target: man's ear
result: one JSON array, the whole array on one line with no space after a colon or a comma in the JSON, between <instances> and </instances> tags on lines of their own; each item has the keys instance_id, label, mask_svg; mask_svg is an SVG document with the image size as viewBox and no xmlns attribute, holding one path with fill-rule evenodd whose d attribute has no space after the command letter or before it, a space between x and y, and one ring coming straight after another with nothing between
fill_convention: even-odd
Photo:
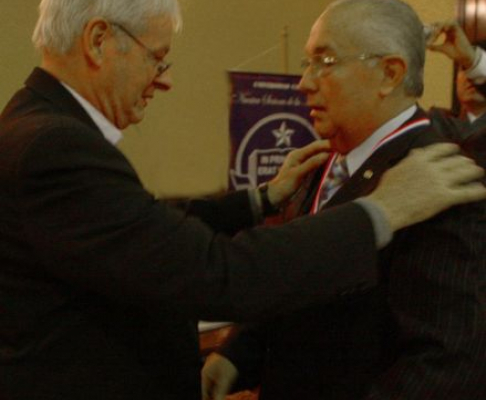
<instances>
[{"instance_id":1,"label":"man's ear","mask_svg":"<svg viewBox=\"0 0 486 400\"><path fill-rule=\"evenodd\" d=\"M381 58L380 62L382 66L383 73L383 77L380 89L380 95L383 97L390 95L394 90L402 84L405 78L408 68L406 61L401 56L393 55L389 55Z\"/></svg>"},{"instance_id":2,"label":"man's ear","mask_svg":"<svg viewBox=\"0 0 486 400\"><path fill-rule=\"evenodd\" d=\"M102 63L104 52L106 39L113 35L109 22L104 19L98 18L100 19L94 19L88 22L84 29L82 37L82 45L85 56L91 64L98 66Z\"/></svg>"}]
</instances>

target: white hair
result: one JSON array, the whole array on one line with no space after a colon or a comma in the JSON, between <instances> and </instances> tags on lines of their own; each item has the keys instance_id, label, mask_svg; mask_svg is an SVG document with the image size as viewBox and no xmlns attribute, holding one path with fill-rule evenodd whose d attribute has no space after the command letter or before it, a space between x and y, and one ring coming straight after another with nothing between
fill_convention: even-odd
<instances>
[{"instance_id":1,"label":"white hair","mask_svg":"<svg viewBox=\"0 0 486 400\"><path fill-rule=\"evenodd\" d=\"M41 0L39 7L39 17L32 38L35 47L39 49L46 49L59 54L66 54L72 47L75 40L82 32L85 26L93 17L105 17L108 21L122 25L134 32L140 34L146 29L147 20L151 17L165 15L171 18L176 31L182 26L182 20L177 0Z\"/></svg>"},{"instance_id":2,"label":"white hair","mask_svg":"<svg viewBox=\"0 0 486 400\"><path fill-rule=\"evenodd\" d=\"M344 13L357 10L359 17L351 26L346 26L347 32L351 33L353 42L359 46L365 51L374 54L398 54L406 60L408 68L404 81L404 89L406 94L420 98L423 92L423 78L426 46L423 25L416 13L409 5L400 0L336 0L327 10L332 11L341 8Z\"/></svg>"}]
</instances>

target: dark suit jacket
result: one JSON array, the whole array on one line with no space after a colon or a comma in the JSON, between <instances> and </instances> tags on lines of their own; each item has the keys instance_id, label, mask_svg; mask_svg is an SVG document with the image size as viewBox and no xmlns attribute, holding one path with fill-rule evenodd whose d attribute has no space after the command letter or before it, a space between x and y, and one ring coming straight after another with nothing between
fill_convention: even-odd
<instances>
[{"instance_id":1,"label":"dark suit jacket","mask_svg":"<svg viewBox=\"0 0 486 400\"><path fill-rule=\"evenodd\" d=\"M359 399L474 400L486 399L486 215L484 202L454 208L428 221L398 232L391 244L380 252L381 285L372 289L360 287L344 292L331 304L316 305L290 317L278 317L266 324L246 327L222 352L242 371L238 388L256 384L261 376L261 400L321 399L326 400L355 400ZM420 128L399 137L378 149L327 203L327 212L337 205L371 192L384 172L405 156L410 149L442 140L431 128ZM316 175L299 207L302 212L308 212L320 178ZM348 246L348 251L355 251L354 246Z\"/></svg>"},{"instance_id":2,"label":"dark suit jacket","mask_svg":"<svg viewBox=\"0 0 486 400\"><path fill-rule=\"evenodd\" d=\"M436 130L449 139L456 142L461 143L471 135L472 135L479 131L483 131L486 126L486 114L481 116L472 123L467 118L463 118L455 115L449 110L441 108L432 107L429 111L428 114L434 128Z\"/></svg>"},{"instance_id":3,"label":"dark suit jacket","mask_svg":"<svg viewBox=\"0 0 486 400\"><path fill-rule=\"evenodd\" d=\"M467 154L476 160L477 164L486 170L486 125L483 129L476 131L470 135L462 142L462 146L466 153Z\"/></svg>"},{"instance_id":4,"label":"dark suit jacket","mask_svg":"<svg viewBox=\"0 0 486 400\"><path fill-rule=\"evenodd\" d=\"M454 142L461 144L466 154L476 160L476 162L484 168L486 168L486 113L481 116L472 123L463 115L454 115L451 111L446 109L433 107L429 110L428 115L432 122L433 127L444 136ZM486 84L476 85L476 89L484 96L486 96Z\"/></svg>"},{"instance_id":5,"label":"dark suit jacket","mask_svg":"<svg viewBox=\"0 0 486 400\"><path fill-rule=\"evenodd\" d=\"M375 247L370 219L362 208L354 204L344 206L331 215L292 224L282 228L249 230L231 238L218 232L231 234L249 225L251 214L247 193L237 193L218 201L190 203L186 212L177 210L145 191L134 170L122 153L109 143L83 109L53 77L37 68L3 111L0 121L0 396L2 400L77 399L199 399L199 361L195 321L199 319L215 320L250 320L319 299L329 298L337 291L360 282L376 283ZM316 245L321 239L332 247L345 238L359 249L354 255L344 252L331 258L327 269L317 261L327 253ZM347 228L338 236L332 232L342 218L356 223L363 234ZM303 252L301 256L284 243L293 243ZM197 212L205 222L190 216L190 212ZM344 268L354 263L352 270Z\"/></svg>"}]
</instances>

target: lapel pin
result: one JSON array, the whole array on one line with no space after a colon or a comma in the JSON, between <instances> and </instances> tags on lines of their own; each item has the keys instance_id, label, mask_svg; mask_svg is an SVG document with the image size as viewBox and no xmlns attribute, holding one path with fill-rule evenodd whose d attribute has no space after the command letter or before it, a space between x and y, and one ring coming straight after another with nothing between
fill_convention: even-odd
<instances>
[{"instance_id":1,"label":"lapel pin","mask_svg":"<svg viewBox=\"0 0 486 400\"><path fill-rule=\"evenodd\" d=\"M373 177L373 171L371 170L366 170L363 174L363 176L364 178L369 180L370 179Z\"/></svg>"}]
</instances>

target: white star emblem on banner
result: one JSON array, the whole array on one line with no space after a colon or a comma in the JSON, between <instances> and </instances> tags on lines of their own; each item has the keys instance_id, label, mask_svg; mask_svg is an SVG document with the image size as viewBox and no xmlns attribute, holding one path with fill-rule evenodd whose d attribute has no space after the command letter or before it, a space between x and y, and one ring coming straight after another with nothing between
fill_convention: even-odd
<instances>
[{"instance_id":1,"label":"white star emblem on banner","mask_svg":"<svg viewBox=\"0 0 486 400\"><path fill-rule=\"evenodd\" d=\"M289 147L291 146L291 137L295 132L295 130L289 129L287 126L285 120L281 125L278 130L273 130L272 132L276 139L277 139L276 146L280 146L285 145Z\"/></svg>"}]
</instances>

